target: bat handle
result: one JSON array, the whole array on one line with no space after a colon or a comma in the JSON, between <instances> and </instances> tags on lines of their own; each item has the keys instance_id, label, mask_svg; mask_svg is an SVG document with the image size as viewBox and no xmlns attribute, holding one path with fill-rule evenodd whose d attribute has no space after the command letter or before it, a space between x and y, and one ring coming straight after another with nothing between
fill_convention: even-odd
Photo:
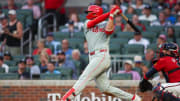
<instances>
[{"instance_id":1,"label":"bat handle","mask_svg":"<svg viewBox=\"0 0 180 101\"><path fill-rule=\"evenodd\" d=\"M122 12L121 15L127 22L128 20L128 19Z\"/></svg>"}]
</instances>

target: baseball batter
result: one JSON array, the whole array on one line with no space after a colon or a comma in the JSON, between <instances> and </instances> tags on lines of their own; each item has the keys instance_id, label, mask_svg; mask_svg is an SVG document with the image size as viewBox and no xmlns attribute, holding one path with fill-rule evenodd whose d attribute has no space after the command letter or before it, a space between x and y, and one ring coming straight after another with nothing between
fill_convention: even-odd
<instances>
[{"instance_id":1,"label":"baseball batter","mask_svg":"<svg viewBox=\"0 0 180 101\"><path fill-rule=\"evenodd\" d=\"M123 11L117 6L113 7L110 12L103 14L103 9L100 7L96 5L91 5L86 12L88 13L86 17L89 19L85 21L84 32L86 39L88 43L89 54L89 58L90 62L89 63L77 82L75 84L62 98L61 100L64 101L70 101L74 100L75 96L81 93L81 92L85 87L91 80L95 80L96 83L98 88L104 93L110 95L124 99L135 101L141 101L141 99L137 94L133 95L114 87L110 85L110 81L109 83L106 73L106 72L110 66L111 60L110 62L109 47L110 35L112 34L114 29L114 25L113 20L115 15L119 14ZM108 21L104 21L108 18L109 17Z\"/></svg>"}]
</instances>

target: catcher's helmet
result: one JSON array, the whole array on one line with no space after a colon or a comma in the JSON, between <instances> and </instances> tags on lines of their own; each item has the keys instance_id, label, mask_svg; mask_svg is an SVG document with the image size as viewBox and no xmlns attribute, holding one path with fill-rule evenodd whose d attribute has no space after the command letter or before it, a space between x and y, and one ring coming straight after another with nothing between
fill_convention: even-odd
<instances>
[{"instance_id":1,"label":"catcher's helmet","mask_svg":"<svg viewBox=\"0 0 180 101\"><path fill-rule=\"evenodd\" d=\"M99 6L95 5L91 5L87 8L89 9L84 12L87 13L88 13L86 17L88 19L93 19L103 14L103 9Z\"/></svg>"},{"instance_id":2,"label":"catcher's helmet","mask_svg":"<svg viewBox=\"0 0 180 101\"><path fill-rule=\"evenodd\" d=\"M180 55L178 53L179 49L178 45L174 43L165 43L161 46L160 51L160 57L165 56L167 56L167 54L164 54L163 51L164 50L170 51L171 53L171 55L169 55L173 57L177 57Z\"/></svg>"}]
</instances>

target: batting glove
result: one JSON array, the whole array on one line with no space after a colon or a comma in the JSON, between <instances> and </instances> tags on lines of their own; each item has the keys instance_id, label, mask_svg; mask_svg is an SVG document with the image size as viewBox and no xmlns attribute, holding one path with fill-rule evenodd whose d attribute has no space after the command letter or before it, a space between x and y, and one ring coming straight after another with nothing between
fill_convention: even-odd
<instances>
[{"instance_id":1,"label":"batting glove","mask_svg":"<svg viewBox=\"0 0 180 101\"><path fill-rule=\"evenodd\" d=\"M115 18L113 17L122 13L122 11L119 6L117 6L117 5L113 7L110 12L110 18Z\"/></svg>"}]
</instances>

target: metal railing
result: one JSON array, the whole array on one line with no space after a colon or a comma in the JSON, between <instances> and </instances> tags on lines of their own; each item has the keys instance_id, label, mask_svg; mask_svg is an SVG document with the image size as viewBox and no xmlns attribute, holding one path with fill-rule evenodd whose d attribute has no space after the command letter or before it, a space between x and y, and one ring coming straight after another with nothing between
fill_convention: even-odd
<instances>
[{"instance_id":1,"label":"metal railing","mask_svg":"<svg viewBox=\"0 0 180 101\"><path fill-rule=\"evenodd\" d=\"M21 39L21 48L20 46L21 50L21 55L24 55L24 46L28 44L29 46L28 45L29 49L29 54L33 53L32 52L32 31L30 27L26 28L23 32L23 36L27 35L25 34L27 33L29 37L28 38L26 41L24 37ZM29 33L28 34L28 32L29 32Z\"/></svg>"},{"instance_id":2,"label":"metal railing","mask_svg":"<svg viewBox=\"0 0 180 101\"><path fill-rule=\"evenodd\" d=\"M53 26L53 32L56 32L57 28L57 22L56 15L52 13L49 13L45 15L39 19L38 24L38 39L41 39L42 38L42 34L48 30L45 28L50 27L52 26L48 26L47 23L44 22L46 22L48 17L52 16L53 18L53 23L52 28Z\"/></svg>"},{"instance_id":3,"label":"metal railing","mask_svg":"<svg viewBox=\"0 0 180 101\"><path fill-rule=\"evenodd\" d=\"M123 65L124 61L128 59L132 60L135 58L133 57L137 55L122 55L116 54L118 55L111 55L111 72L113 73L117 73Z\"/></svg>"}]
</instances>

